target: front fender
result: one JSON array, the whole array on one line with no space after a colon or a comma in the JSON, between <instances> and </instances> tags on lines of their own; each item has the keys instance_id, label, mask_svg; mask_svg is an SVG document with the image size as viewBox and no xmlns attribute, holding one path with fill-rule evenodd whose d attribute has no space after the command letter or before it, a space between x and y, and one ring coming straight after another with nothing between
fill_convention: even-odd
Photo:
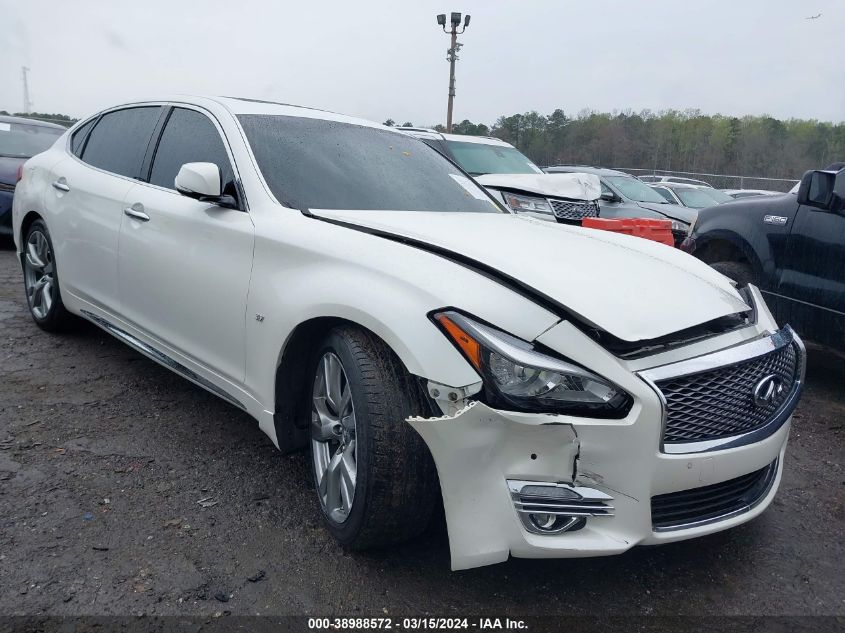
<instances>
[{"instance_id":1,"label":"front fender","mask_svg":"<svg viewBox=\"0 0 845 633\"><path fill-rule=\"evenodd\" d=\"M358 324L381 338L396 354L411 374L459 388L479 381L477 373L427 316L435 310L450 306L461 309L530 341L559 321L557 316L492 280L440 256L378 237L300 216L288 219L279 233L275 227L257 222L256 250L246 316L246 384L270 414L275 410L275 375L287 341L299 325L316 318L332 317Z\"/></svg>"}]
</instances>

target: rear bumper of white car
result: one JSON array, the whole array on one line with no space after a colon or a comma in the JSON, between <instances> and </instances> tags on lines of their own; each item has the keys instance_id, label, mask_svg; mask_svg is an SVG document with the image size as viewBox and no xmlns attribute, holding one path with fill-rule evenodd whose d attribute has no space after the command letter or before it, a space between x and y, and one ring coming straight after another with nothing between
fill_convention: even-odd
<instances>
[{"instance_id":1,"label":"rear bumper of white car","mask_svg":"<svg viewBox=\"0 0 845 633\"><path fill-rule=\"evenodd\" d=\"M574 557L619 554L638 544L657 544L688 539L730 528L756 517L771 503L779 485L792 414L803 383L804 351L800 339L790 329L762 334L725 350L666 365L614 377L635 399L629 414L622 420L600 420L556 415L521 413L495 410L477 401L451 415L440 418L417 418L409 420L431 449L439 474L448 527L453 569L469 568L504 561L510 556L533 558ZM739 356L734 364L716 370L749 366L742 354L756 354L760 362L788 349L793 351L794 383L789 385L778 408L744 434L724 434L723 439L689 443L667 442L667 410L665 395L667 371L688 371L689 380L698 380L702 362ZM573 530L545 534L530 522L554 512L572 517ZM713 392L714 399L734 388L730 384ZM735 396L743 399L746 388ZM761 382L755 375L750 384ZM656 383L648 377L664 378Z\"/></svg>"}]
</instances>

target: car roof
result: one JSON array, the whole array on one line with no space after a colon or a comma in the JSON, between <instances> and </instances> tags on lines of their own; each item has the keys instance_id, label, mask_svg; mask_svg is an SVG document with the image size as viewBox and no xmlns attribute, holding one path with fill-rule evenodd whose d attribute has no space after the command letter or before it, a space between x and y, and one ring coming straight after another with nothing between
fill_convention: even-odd
<instances>
[{"instance_id":1,"label":"car roof","mask_svg":"<svg viewBox=\"0 0 845 633\"><path fill-rule=\"evenodd\" d=\"M680 183L674 182L668 181L670 182L657 182L645 183L653 188L658 187L663 187L673 189L708 189L713 188L702 185L687 183Z\"/></svg>"},{"instance_id":2,"label":"car roof","mask_svg":"<svg viewBox=\"0 0 845 633\"><path fill-rule=\"evenodd\" d=\"M593 174L599 176L624 176L634 178L631 174L616 170L586 165L556 165L543 169L548 173L582 173Z\"/></svg>"},{"instance_id":3,"label":"car roof","mask_svg":"<svg viewBox=\"0 0 845 633\"><path fill-rule=\"evenodd\" d=\"M495 137L489 136L463 135L459 134L443 133L429 128L407 127L396 127L393 129L407 133L418 138L433 139L460 142L466 142L487 145L513 148L513 145Z\"/></svg>"},{"instance_id":4,"label":"car roof","mask_svg":"<svg viewBox=\"0 0 845 633\"><path fill-rule=\"evenodd\" d=\"M396 129L372 121L316 108L256 99L236 97L177 94L170 94L116 104L102 110L103 112L119 108L164 103L196 105L202 107L209 107L213 105L224 108L235 116L243 114L274 115L310 118L341 122L393 131Z\"/></svg>"},{"instance_id":5,"label":"car roof","mask_svg":"<svg viewBox=\"0 0 845 633\"><path fill-rule=\"evenodd\" d=\"M65 130L69 129L63 126L27 117L18 117L14 116L0 115L0 122L7 123L25 124L34 126Z\"/></svg>"},{"instance_id":6,"label":"car roof","mask_svg":"<svg viewBox=\"0 0 845 633\"><path fill-rule=\"evenodd\" d=\"M765 195L770 194L782 194L783 192L771 190L753 189L722 189L723 192L730 195L738 193L753 193Z\"/></svg>"}]
</instances>

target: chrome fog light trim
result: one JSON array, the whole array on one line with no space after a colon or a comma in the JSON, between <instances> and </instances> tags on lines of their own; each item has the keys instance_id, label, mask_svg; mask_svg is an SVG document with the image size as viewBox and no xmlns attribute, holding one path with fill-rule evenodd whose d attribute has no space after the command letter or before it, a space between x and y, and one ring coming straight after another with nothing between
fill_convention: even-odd
<instances>
[{"instance_id":1,"label":"chrome fog light trim","mask_svg":"<svg viewBox=\"0 0 845 633\"><path fill-rule=\"evenodd\" d=\"M609 503L613 498L605 493L595 489L559 483L507 480L508 486L515 510L526 530L536 534L550 535L579 530L585 526L588 517L606 517L614 515L614 507Z\"/></svg>"}]
</instances>

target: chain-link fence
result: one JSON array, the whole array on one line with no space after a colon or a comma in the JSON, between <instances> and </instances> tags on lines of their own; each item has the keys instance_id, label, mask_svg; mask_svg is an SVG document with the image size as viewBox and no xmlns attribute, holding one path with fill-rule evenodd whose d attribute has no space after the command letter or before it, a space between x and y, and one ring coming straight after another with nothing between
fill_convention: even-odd
<instances>
[{"instance_id":1,"label":"chain-link fence","mask_svg":"<svg viewBox=\"0 0 845 633\"><path fill-rule=\"evenodd\" d=\"M668 176L684 178L690 178L703 181L719 189L754 189L787 192L799 181L795 179L790 179L759 177L704 173L618 167L617 170L626 172L636 176Z\"/></svg>"}]
</instances>

